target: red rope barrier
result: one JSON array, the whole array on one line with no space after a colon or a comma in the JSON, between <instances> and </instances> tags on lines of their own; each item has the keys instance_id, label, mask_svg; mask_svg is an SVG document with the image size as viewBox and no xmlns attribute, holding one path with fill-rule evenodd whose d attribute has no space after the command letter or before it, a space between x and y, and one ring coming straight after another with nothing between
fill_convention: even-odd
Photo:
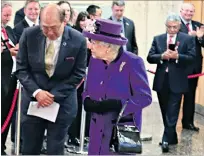
<instances>
[{"instance_id":1,"label":"red rope barrier","mask_svg":"<svg viewBox=\"0 0 204 156\"><path fill-rule=\"evenodd\" d=\"M204 73L200 73L198 74L188 75L188 79L196 78L202 76L204 76ZM155 74L155 71L150 70L146 70L150 73Z\"/></svg>"},{"instance_id":2,"label":"red rope barrier","mask_svg":"<svg viewBox=\"0 0 204 156\"><path fill-rule=\"evenodd\" d=\"M19 89L16 89L14 95L14 96L12 100L12 104L7 117L6 120L5 120L3 125L1 129L1 134L4 132L7 127L9 123L9 121L10 121L14 111L16 103L18 97Z\"/></svg>"}]
</instances>

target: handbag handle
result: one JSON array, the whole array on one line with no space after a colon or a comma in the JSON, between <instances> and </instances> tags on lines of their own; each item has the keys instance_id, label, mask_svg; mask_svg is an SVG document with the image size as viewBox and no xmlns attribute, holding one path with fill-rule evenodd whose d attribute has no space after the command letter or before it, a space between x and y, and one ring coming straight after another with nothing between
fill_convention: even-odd
<instances>
[{"instance_id":1,"label":"handbag handle","mask_svg":"<svg viewBox=\"0 0 204 156\"><path fill-rule=\"evenodd\" d=\"M122 116L126 107L127 107L128 101L128 99L125 104L123 106L116 121L116 125L118 125L120 121L123 116ZM134 126L137 127L136 124L135 119L133 115L133 113L131 113L132 118ZM127 116L128 116L128 115L127 114Z\"/></svg>"}]
</instances>

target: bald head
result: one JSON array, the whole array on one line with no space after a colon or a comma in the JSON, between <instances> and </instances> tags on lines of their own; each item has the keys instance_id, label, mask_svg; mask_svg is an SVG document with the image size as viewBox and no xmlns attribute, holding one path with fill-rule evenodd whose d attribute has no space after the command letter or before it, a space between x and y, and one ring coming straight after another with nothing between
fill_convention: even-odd
<instances>
[{"instance_id":1,"label":"bald head","mask_svg":"<svg viewBox=\"0 0 204 156\"><path fill-rule=\"evenodd\" d=\"M182 18L188 22L192 20L193 17L195 12L195 8L193 4L189 3L183 3L181 7L180 13Z\"/></svg>"},{"instance_id":2,"label":"bald head","mask_svg":"<svg viewBox=\"0 0 204 156\"><path fill-rule=\"evenodd\" d=\"M183 3L181 7L181 9L194 9L195 11L194 5L191 3Z\"/></svg>"},{"instance_id":3,"label":"bald head","mask_svg":"<svg viewBox=\"0 0 204 156\"><path fill-rule=\"evenodd\" d=\"M54 4L50 4L43 8L43 9L41 13L41 24L42 30L45 36L49 38L51 40L55 40L62 35L62 34L64 30L64 23L65 14L64 10L59 7L58 5Z\"/></svg>"},{"instance_id":4,"label":"bald head","mask_svg":"<svg viewBox=\"0 0 204 156\"><path fill-rule=\"evenodd\" d=\"M55 18L59 20L61 22L63 22L65 18L65 11L62 9L56 4L48 4L47 6L42 9L41 14L41 19L49 19L47 20Z\"/></svg>"}]
</instances>

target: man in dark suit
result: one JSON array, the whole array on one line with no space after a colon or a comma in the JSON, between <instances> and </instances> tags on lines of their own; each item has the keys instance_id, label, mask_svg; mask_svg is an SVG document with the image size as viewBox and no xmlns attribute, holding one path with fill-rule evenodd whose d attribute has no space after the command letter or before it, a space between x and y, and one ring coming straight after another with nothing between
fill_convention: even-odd
<instances>
[{"instance_id":1,"label":"man in dark suit","mask_svg":"<svg viewBox=\"0 0 204 156\"><path fill-rule=\"evenodd\" d=\"M204 47L204 25L199 22L195 21L192 20L193 16L195 12L195 9L193 5L189 3L184 3L181 8L180 15L181 20L182 22L180 31L194 37L196 44L196 59L195 59L193 64L186 69L186 71L188 75L201 73L202 71L202 63L203 59L202 52L202 47ZM195 103L195 96L198 79L199 78L188 79L189 86L189 90L188 92L184 94L183 113L183 117L182 122L183 128L195 131L199 131L199 128L194 125L194 121Z\"/></svg>"},{"instance_id":2,"label":"man in dark suit","mask_svg":"<svg viewBox=\"0 0 204 156\"><path fill-rule=\"evenodd\" d=\"M138 54L138 48L135 35L135 27L134 22L126 17L123 16L125 7L125 3L124 0L114 0L112 4L112 16L108 19L114 20L112 21L120 22L122 24L122 28L123 28L121 33L128 39L128 42L126 46L124 46L124 49L131 52L136 54L137 56Z\"/></svg>"},{"instance_id":3,"label":"man in dark suit","mask_svg":"<svg viewBox=\"0 0 204 156\"><path fill-rule=\"evenodd\" d=\"M163 152L167 152L170 150L168 145L177 144L178 142L176 130L176 126L178 118L182 94L188 91L188 82L187 75L185 70L195 58L195 42L194 38L183 33L179 32L181 22L179 16L173 13L168 16L166 21L167 33L154 37L151 49L150 50L147 59L148 63L157 64L157 69L155 75L154 81L153 88L157 93L162 114L164 126L164 131L161 145Z\"/></svg>"},{"instance_id":4,"label":"man in dark suit","mask_svg":"<svg viewBox=\"0 0 204 156\"><path fill-rule=\"evenodd\" d=\"M89 19L93 20L98 19L100 19L102 15L102 10L99 6L95 5L92 5L88 6L89 7L85 10L87 11L89 15Z\"/></svg>"},{"instance_id":5,"label":"man in dark suit","mask_svg":"<svg viewBox=\"0 0 204 156\"><path fill-rule=\"evenodd\" d=\"M49 4L42 10L41 17L41 28L38 26L26 29L24 31L20 40L20 48L19 53L17 56L17 76L23 86L22 97L22 125L23 145L22 154L31 155L40 154L41 147L43 140L44 131L47 127L47 155L64 155L64 147L65 137L69 127L76 115L77 111L77 94L76 87L85 75L86 63L86 40L82 35L82 34L64 25L63 23L65 16L64 10L60 9L59 5L53 4ZM59 103L60 106L56 121L53 123L38 117L27 115L29 104L32 100L37 100L38 104L38 107L50 107L54 102Z\"/></svg>"},{"instance_id":6,"label":"man in dark suit","mask_svg":"<svg viewBox=\"0 0 204 156\"><path fill-rule=\"evenodd\" d=\"M40 9L40 5L38 0L27 0L24 7L25 16L23 20L22 20L17 24L16 24L14 28L14 32L16 36L17 40L18 43L19 41L24 29L28 27L30 27L34 26L39 25L39 19Z\"/></svg>"},{"instance_id":7,"label":"man in dark suit","mask_svg":"<svg viewBox=\"0 0 204 156\"><path fill-rule=\"evenodd\" d=\"M1 126L3 125L8 115L9 111L11 107L13 95L15 89L16 83L16 79L14 75L11 75L13 66L13 61L12 56L16 56L16 55L18 51L18 44L16 47L16 39L11 27L7 26L7 24L11 19L12 11L12 7L10 3L6 2L3 2L1 8L2 8L1 15L1 38L2 48L3 48L1 52L1 120ZM3 155L7 154L5 152L6 147L5 144L10 126L10 121L2 134L1 135L1 150L2 148L1 154Z\"/></svg>"},{"instance_id":8,"label":"man in dark suit","mask_svg":"<svg viewBox=\"0 0 204 156\"><path fill-rule=\"evenodd\" d=\"M14 21L14 26L24 19L25 15L24 11L24 7L22 8L17 11L16 10Z\"/></svg>"}]
</instances>

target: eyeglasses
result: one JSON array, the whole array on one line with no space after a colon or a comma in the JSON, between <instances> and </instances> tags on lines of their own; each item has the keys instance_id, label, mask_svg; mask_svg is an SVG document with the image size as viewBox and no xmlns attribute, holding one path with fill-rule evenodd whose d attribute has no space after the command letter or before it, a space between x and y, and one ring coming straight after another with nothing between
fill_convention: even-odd
<instances>
[{"instance_id":1,"label":"eyeglasses","mask_svg":"<svg viewBox=\"0 0 204 156\"><path fill-rule=\"evenodd\" d=\"M44 31L50 31L48 30L54 31L58 31L60 28L62 24L61 22L61 24L57 26L50 26L52 27L45 26L41 25L43 26L41 26Z\"/></svg>"},{"instance_id":2,"label":"eyeglasses","mask_svg":"<svg viewBox=\"0 0 204 156\"><path fill-rule=\"evenodd\" d=\"M179 26L170 26L166 25L167 29L175 29L173 30L179 29Z\"/></svg>"}]
</instances>

